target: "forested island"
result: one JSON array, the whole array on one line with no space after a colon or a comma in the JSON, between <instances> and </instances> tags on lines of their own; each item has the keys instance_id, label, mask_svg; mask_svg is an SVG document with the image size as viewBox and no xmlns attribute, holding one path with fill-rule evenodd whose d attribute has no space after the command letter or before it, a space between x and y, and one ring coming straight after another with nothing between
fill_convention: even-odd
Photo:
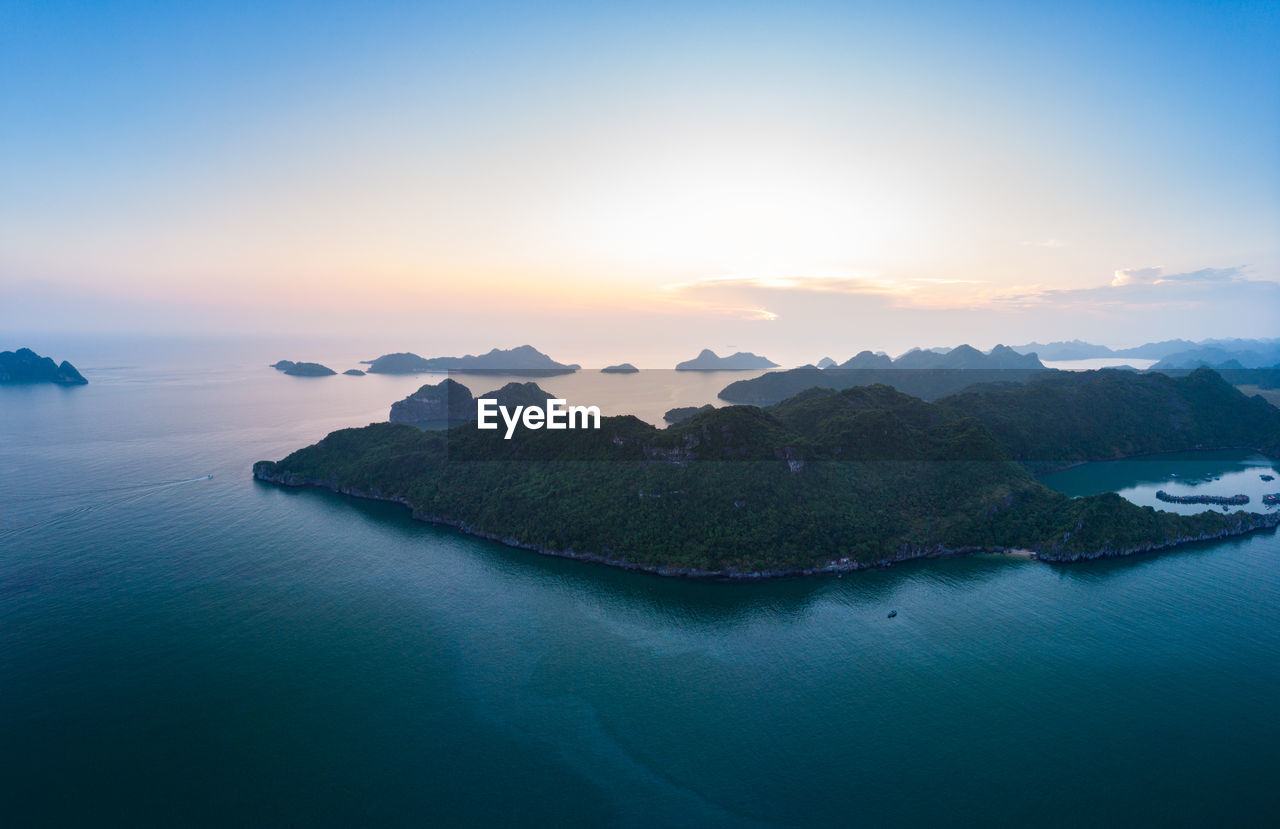
<instances>
[{"instance_id":1,"label":"forested island","mask_svg":"<svg viewBox=\"0 0 1280 829\"><path fill-rule=\"evenodd\" d=\"M1275 457L1280 450L1280 411L1256 398L1247 398L1208 369L1175 379L1118 372L1066 373L1047 382L982 388L929 403L881 385L834 390L813 388L770 407L735 406L699 412L683 422L661 430L630 416L605 418L599 432L526 431L509 440L468 423L433 432L391 422L338 431L278 462L262 461L253 466L256 479L288 486L316 486L347 494L403 503L416 517L527 549L668 575L748 578L841 571L929 556L981 551L1032 550L1041 560L1060 561L1128 554L1275 527L1280 515L1204 513L1187 517L1135 505L1112 493L1072 499L1038 484L1032 470L1050 465L1120 457L1137 452L1223 447L1251 447ZM1113 406L1097 406L1098 385L1117 400Z\"/></svg>"},{"instance_id":2,"label":"forested island","mask_svg":"<svg viewBox=\"0 0 1280 829\"><path fill-rule=\"evenodd\" d=\"M42 356L27 348L20 348L16 351L0 351L0 383L40 383L45 382L63 385L84 385L88 382L70 362L64 361L60 364L48 357Z\"/></svg>"}]
</instances>

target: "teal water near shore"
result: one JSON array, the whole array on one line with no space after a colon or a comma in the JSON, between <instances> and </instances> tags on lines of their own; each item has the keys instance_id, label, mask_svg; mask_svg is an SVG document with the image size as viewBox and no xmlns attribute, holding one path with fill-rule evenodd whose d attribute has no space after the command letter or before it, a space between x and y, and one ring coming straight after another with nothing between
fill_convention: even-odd
<instances>
[{"instance_id":1,"label":"teal water near shore","mask_svg":"<svg viewBox=\"0 0 1280 829\"><path fill-rule=\"evenodd\" d=\"M1094 463L1062 470L1040 477L1041 483L1072 496L1080 496L1112 491L1137 504L1182 514L1194 514L1208 510L1223 512L1221 506L1171 503L1157 498L1159 490L1174 496L1204 495L1229 497L1242 493L1250 499L1246 506L1228 506L1228 512L1240 509L1261 513L1280 512L1277 507L1264 504L1262 499L1265 494L1280 492L1280 471L1276 462L1255 453L1244 451L1201 451L1143 456L1124 460Z\"/></svg>"},{"instance_id":2,"label":"teal water near shore","mask_svg":"<svg viewBox=\"0 0 1280 829\"><path fill-rule=\"evenodd\" d=\"M349 367L327 354L285 353L271 347L176 344L162 350L101 346L102 359L76 359L90 386L0 389L0 773L0 824L409 823L617 825L1272 824L1280 813L1280 540L1272 532L1128 559L1057 566L997 555L926 561L832 578L735 585L671 580L543 557L410 520L401 507L257 484L248 475L253 460L279 457L335 428L378 420L422 378L288 378L264 366L284 356ZM1144 478L1103 465L1078 468L1061 488L1134 487ZM1194 459L1227 474L1259 474L1249 458Z\"/></svg>"}]
</instances>

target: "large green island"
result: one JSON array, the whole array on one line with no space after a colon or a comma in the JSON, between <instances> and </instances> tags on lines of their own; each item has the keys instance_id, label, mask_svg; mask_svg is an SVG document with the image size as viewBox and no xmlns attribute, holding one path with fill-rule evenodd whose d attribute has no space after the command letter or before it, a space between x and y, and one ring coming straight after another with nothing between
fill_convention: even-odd
<instances>
[{"instance_id":1,"label":"large green island","mask_svg":"<svg viewBox=\"0 0 1280 829\"><path fill-rule=\"evenodd\" d=\"M808 390L769 407L737 406L709 410L663 430L629 416L604 418L598 431L517 431L511 440L468 423L435 432L390 422L337 431L277 462L259 461L252 470L258 480L286 486L306 486L405 504L415 517L540 552L668 575L745 579L844 571L923 557L985 551L1022 551L1052 562L1125 555L1276 527L1280 514L1210 512L1186 517L1132 504L1114 493L1072 499L1039 484L1032 473L1071 464L1155 452L1232 447L1280 457L1280 411L1258 397L1247 397L1205 368L1182 378L1119 371L1055 372L1025 383L980 385L930 403L880 385Z\"/></svg>"}]
</instances>

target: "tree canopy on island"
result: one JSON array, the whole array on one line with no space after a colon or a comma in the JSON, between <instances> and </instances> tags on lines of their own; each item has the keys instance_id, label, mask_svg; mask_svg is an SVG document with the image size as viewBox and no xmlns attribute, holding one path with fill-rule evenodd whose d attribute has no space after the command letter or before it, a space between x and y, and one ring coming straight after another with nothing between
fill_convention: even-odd
<instances>
[{"instance_id":1,"label":"tree canopy on island","mask_svg":"<svg viewBox=\"0 0 1280 829\"><path fill-rule=\"evenodd\" d=\"M708 410L663 430L629 416L604 418L600 431L522 431L510 440L469 423L434 432L392 423L342 430L277 462L255 464L257 478L289 485L310 485L406 503L419 516L523 546L669 572L733 574L803 572L848 562L868 564L959 550L1028 548L1048 559L1117 554L1250 530L1276 517L1213 513L1182 516L1136 506L1113 494L1072 499L1039 485L1029 469L1057 452L1063 462L1116 457L1136 451L1246 446L1272 452L1280 445L1280 410L1241 394L1208 370L1184 378L1156 380L1119 371L1056 375L1042 383L984 388L932 404L883 386L810 390L771 407L737 406Z\"/></svg>"}]
</instances>

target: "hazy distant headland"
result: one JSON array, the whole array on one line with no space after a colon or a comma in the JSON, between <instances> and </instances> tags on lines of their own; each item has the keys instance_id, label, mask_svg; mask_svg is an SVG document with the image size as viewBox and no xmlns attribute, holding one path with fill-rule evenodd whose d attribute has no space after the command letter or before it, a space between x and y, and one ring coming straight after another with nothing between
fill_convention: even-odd
<instances>
[{"instance_id":1,"label":"hazy distant headland","mask_svg":"<svg viewBox=\"0 0 1280 829\"><path fill-rule=\"evenodd\" d=\"M639 369L630 363L624 363L620 364L607 366L601 369L601 373L606 373L627 374L638 373Z\"/></svg>"},{"instance_id":2,"label":"hazy distant headland","mask_svg":"<svg viewBox=\"0 0 1280 829\"><path fill-rule=\"evenodd\" d=\"M48 357L43 357L28 348L20 348L16 351L0 351L0 383L39 383L44 382L65 385L84 385L88 382L70 362L64 360L60 365Z\"/></svg>"},{"instance_id":3,"label":"hazy distant headland","mask_svg":"<svg viewBox=\"0 0 1280 829\"><path fill-rule=\"evenodd\" d=\"M531 376L549 376L571 373L580 369L580 365L559 363L530 345L524 345L511 349L494 349L482 355L466 355L462 357L446 357L424 358L408 351L384 355L369 362L368 373L393 374L409 374L452 371L465 373L490 374L521 374Z\"/></svg>"},{"instance_id":4,"label":"hazy distant headland","mask_svg":"<svg viewBox=\"0 0 1280 829\"><path fill-rule=\"evenodd\" d=\"M1048 561L1130 554L1276 526L1280 515L1212 512L1183 516L1139 507L1114 494L1070 498L1039 485L1032 473L1079 462L1195 448L1246 447L1280 457L1280 411L1258 398L1246 397L1211 370L1201 369L1183 377L1115 371L1047 372L1024 383L983 385L930 403L878 384L836 390L813 388L766 408L743 406L701 410L663 430L628 416L606 418L600 431L525 431L508 440L467 423L434 433L392 422L338 431L282 460L255 463L255 478L288 486L313 486L408 505L416 517L537 551L670 575L746 578L839 571L927 556L986 550L1028 550ZM466 388L448 380L419 390L420 402L446 417L472 398ZM547 393L531 382L513 390L523 399L543 399Z\"/></svg>"}]
</instances>

